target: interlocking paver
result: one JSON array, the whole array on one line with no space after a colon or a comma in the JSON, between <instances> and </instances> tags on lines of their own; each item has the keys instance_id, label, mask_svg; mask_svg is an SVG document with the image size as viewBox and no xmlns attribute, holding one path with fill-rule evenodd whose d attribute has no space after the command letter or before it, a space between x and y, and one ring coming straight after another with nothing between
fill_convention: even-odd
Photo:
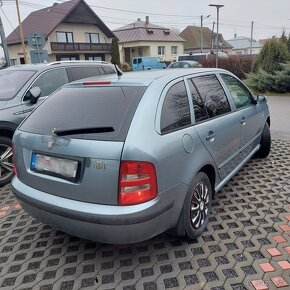
<instances>
[{"instance_id":1,"label":"interlocking paver","mask_svg":"<svg viewBox=\"0 0 290 290\"><path fill-rule=\"evenodd\" d=\"M191 241L164 233L147 241L131 245L106 245L73 237L42 224L25 213L11 192L10 185L0 188L0 287L6 290L19 289L53 290L66 289L114 289L118 290L145 289L180 289L239 290L287 288L290 283L289 257L290 253L290 220L290 142L274 140L271 156L264 160L251 160L228 183L215 197L208 226L203 234L195 241ZM281 254L272 257L268 251L272 247ZM264 269L260 265L268 265Z\"/></svg>"}]
</instances>

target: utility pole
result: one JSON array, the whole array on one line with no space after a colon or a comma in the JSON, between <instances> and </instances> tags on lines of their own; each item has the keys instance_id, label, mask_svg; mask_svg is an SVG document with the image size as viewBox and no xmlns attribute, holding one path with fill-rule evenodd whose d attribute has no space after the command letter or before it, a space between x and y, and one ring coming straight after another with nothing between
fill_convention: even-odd
<instances>
[{"instance_id":1,"label":"utility pole","mask_svg":"<svg viewBox=\"0 0 290 290\"><path fill-rule=\"evenodd\" d=\"M224 5L212 4L208 5L211 6L218 8L217 9L217 30L216 45L216 68L218 68L218 53L219 49L218 45L219 46L218 42L219 34L219 9L223 7L224 7Z\"/></svg>"},{"instance_id":2,"label":"utility pole","mask_svg":"<svg viewBox=\"0 0 290 290\"><path fill-rule=\"evenodd\" d=\"M4 57L5 57L6 65L9 66L10 64L9 56L8 51L5 35L4 30L3 24L1 19L1 15L0 17L0 36L1 40L0 45L1 46L3 47ZM0 1L0 8L2 5L2 1Z\"/></svg>"},{"instance_id":3,"label":"utility pole","mask_svg":"<svg viewBox=\"0 0 290 290\"><path fill-rule=\"evenodd\" d=\"M213 22L212 32L211 39L211 53L213 53L213 44L214 32L215 22Z\"/></svg>"},{"instance_id":4,"label":"utility pole","mask_svg":"<svg viewBox=\"0 0 290 290\"><path fill-rule=\"evenodd\" d=\"M203 50L203 20L210 17L210 15L209 15L205 17L202 15L201 16L201 35L200 44L201 42L200 46L201 47L200 49L202 54Z\"/></svg>"},{"instance_id":5,"label":"utility pole","mask_svg":"<svg viewBox=\"0 0 290 290\"><path fill-rule=\"evenodd\" d=\"M19 29L20 35L22 47L24 58L24 63L27 64L27 60L25 47L24 38L23 32L21 19L20 14L19 5L18 0L16 0L17 16L18 14Z\"/></svg>"},{"instance_id":6,"label":"utility pole","mask_svg":"<svg viewBox=\"0 0 290 290\"><path fill-rule=\"evenodd\" d=\"M252 20L251 25L251 34L250 49L250 54L252 54L253 39L253 26L254 22Z\"/></svg>"}]
</instances>

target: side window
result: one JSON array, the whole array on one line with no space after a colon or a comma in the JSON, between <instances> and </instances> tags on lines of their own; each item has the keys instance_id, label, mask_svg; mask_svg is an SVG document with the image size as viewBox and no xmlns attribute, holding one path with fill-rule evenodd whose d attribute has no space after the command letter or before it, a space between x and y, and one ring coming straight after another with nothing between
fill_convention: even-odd
<instances>
[{"instance_id":1,"label":"side window","mask_svg":"<svg viewBox=\"0 0 290 290\"><path fill-rule=\"evenodd\" d=\"M207 112L204 105L202 100L193 83L192 80L189 80L188 82L191 94L191 97L193 105L195 118L195 122L197 123L204 120L208 118Z\"/></svg>"},{"instance_id":2,"label":"side window","mask_svg":"<svg viewBox=\"0 0 290 290\"><path fill-rule=\"evenodd\" d=\"M142 63L142 59L140 58L138 58L138 64L141 63Z\"/></svg>"},{"instance_id":3,"label":"side window","mask_svg":"<svg viewBox=\"0 0 290 290\"><path fill-rule=\"evenodd\" d=\"M240 108L248 106L254 103L252 101L252 96L251 94L245 86L238 80L232 76L225 74L221 74L221 76L225 84L228 89L233 100L235 104L236 108Z\"/></svg>"},{"instance_id":4,"label":"side window","mask_svg":"<svg viewBox=\"0 0 290 290\"><path fill-rule=\"evenodd\" d=\"M50 95L52 93L63 85L69 82L66 69L64 68L60 68L62 69L55 69L45 72L36 79L31 88L34 87L39 87L41 90L41 97Z\"/></svg>"},{"instance_id":5,"label":"side window","mask_svg":"<svg viewBox=\"0 0 290 290\"><path fill-rule=\"evenodd\" d=\"M72 81L81 79L89 77L98 76L100 75L100 72L98 67L96 66L88 66L84 67L70 67L71 77L72 77Z\"/></svg>"},{"instance_id":6,"label":"side window","mask_svg":"<svg viewBox=\"0 0 290 290\"><path fill-rule=\"evenodd\" d=\"M197 77L192 79L201 97L207 111L209 118L215 117L226 113L231 111L230 105L223 89L220 83L215 75L208 75L204 76Z\"/></svg>"},{"instance_id":7,"label":"side window","mask_svg":"<svg viewBox=\"0 0 290 290\"><path fill-rule=\"evenodd\" d=\"M115 70L110 67L104 66L103 68L106 74L116 74L116 72L114 71Z\"/></svg>"},{"instance_id":8,"label":"side window","mask_svg":"<svg viewBox=\"0 0 290 290\"><path fill-rule=\"evenodd\" d=\"M137 64L137 59L133 59L133 64Z\"/></svg>"},{"instance_id":9,"label":"side window","mask_svg":"<svg viewBox=\"0 0 290 290\"><path fill-rule=\"evenodd\" d=\"M189 105L188 99L184 82L182 81L173 85L168 91L165 97L164 102L162 107L160 125L161 129L161 133L163 134L179 129L183 127L191 124L190 110Z\"/></svg>"}]
</instances>

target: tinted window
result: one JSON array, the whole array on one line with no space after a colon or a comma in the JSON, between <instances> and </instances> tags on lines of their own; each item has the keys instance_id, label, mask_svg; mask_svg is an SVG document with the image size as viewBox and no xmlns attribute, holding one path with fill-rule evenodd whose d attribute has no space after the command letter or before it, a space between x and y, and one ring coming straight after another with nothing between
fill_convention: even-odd
<instances>
[{"instance_id":1,"label":"tinted window","mask_svg":"<svg viewBox=\"0 0 290 290\"><path fill-rule=\"evenodd\" d=\"M77 80L89 77L97 76L100 75L100 71L98 67L96 66L87 66L85 67L71 67L70 69L72 80Z\"/></svg>"},{"instance_id":2,"label":"tinted window","mask_svg":"<svg viewBox=\"0 0 290 290\"><path fill-rule=\"evenodd\" d=\"M190 81L188 82L191 94L191 97L193 104L195 119L195 121L196 123L204 120L208 118L207 112L201 98L196 89L191 79Z\"/></svg>"},{"instance_id":3,"label":"tinted window","mask_svg":"<svg viewBox=\"0 0 290 290\"><path fill-rule=\"evenodd\" d=\"M41 96L48 96L63 85L69 82L67 74L66 69L62 68L63 69L56 69L45 72L37 78L37 80L33 83L32 87L40 87L41 91Z\"/></svg>"},{"instance_id":4,"label":"tinted window","mask_svg":"<svg viewBox=\"0 0 290 290\"><path fill-rule=\"evenodd\" d=\"M35 71L25 71L7 70L3 69L5 70L0 71L0 100L10 99L13 98L24 85L35 73Z\"/></svg>"},{"instance_id":5,"label":"tinted window","mask_svg":"<svg viewBox=\"0 0 290 290\"><path fill-rule=\"evenodd\" d=\"M133 64L137 64L137 59L133 59Z\"/></svg>"},{"instance_id":6,"label":"tinted window","mask_svg":"<svg viewBox=\"0 0 290 290\"><path fill-rule=\"evenodd\" d=\"M234 101L236 108L240 108L248 106L252 104L253 104L251 94L247 89L242 83L232 76L224 74L220 74L229 91Z\"/></svg>"},{"instance_id":7,"label":"tinted window","mask_svg":"<svg viewBox=\"0 0 290 290\"><path fill-rule=\"evenodd\" d=\"M209 118L213 117L218 116L231 111L230 106L228 100L220 83L215 75L208 75L206 76L197 77L192 79L202 99L207 111Z\"/></svg>"},{"instance_id":8,"label":"tinted window","mask_svg":"<svg viewBox=\"0 0 290 290\"><path fill-rule=\"evenodd\" d=\"M109 140L124 141L131 121L136 109L145 89L144 87L91 87L65 87L55 93L36 109L26 120L21 127L21 130L38 134L46 134L51 135L54 128L61 130L80 129L102 127L114 127L114 132L93 133L91 134L86 133L73 135L69 137L78 138L83 138L97 140Z\"/></svg>"},{"instance_id":9,"label":"tinted window","mask_svg":"<svg viewBox=\"0 0 290 290\"><path fill-rule=\"evenodd\" d=\"M160 125L162 134L178 129L191 124L190 111L185 85L183 81L177 83L170 88L167 93L165 97L161 113L161 123Z\"/></svg>"},{"instance_id":10,"label":"tinted window","mask_svg":"<svg viewBox=\"0 0 290 290\"><path fill-rule=\"evenodd\" d=\"M104 66L103 68L106 74L115 74L116 73L112 68Z\"/></svg>"}]
</instances>

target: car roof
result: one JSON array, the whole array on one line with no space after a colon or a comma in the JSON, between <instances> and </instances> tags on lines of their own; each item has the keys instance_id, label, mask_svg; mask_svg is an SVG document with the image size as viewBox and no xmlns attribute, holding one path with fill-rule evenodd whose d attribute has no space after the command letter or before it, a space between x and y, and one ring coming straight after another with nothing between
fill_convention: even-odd
<instances>
[{"instance_id":1,"label":"car roof","mask_svg":"<svg viewBox=\"0 0 290 290\"><path fill-rule=\"evenodd\" d=\"M113 66L113 64L103 61L58 61L54 62L47 63L29 64L24 64L11 66L5 69L8 70L34 70L38 71L43 69L57 67L57 66L64 67L69 66L88 65L106 65Z\"/></svg>"},{"instance_id":2,"label":"car roof","mask_svg":"<svg viewBox=\"0 0 290 290\"><path fill-rule=\"evenodd\" d=\"M102 85L102 81L105 81L104 85L109 85L105 82L110 82L110 85L115 86L125 85L130 86L148 86L154 81L158 79L165 78L174 79L185 76L194 74L210 72L228 72L222 69L208 68L182 68L169 70L164 69L160 70L149 70L128 72L122 73L124 74L120 76L114 75L103 75L100 77L93 77L85 79L75 81L64 86L66 87L77 86L81 86L89 84L89 83L98 85Z\"/></svg>"}]
</instances>

